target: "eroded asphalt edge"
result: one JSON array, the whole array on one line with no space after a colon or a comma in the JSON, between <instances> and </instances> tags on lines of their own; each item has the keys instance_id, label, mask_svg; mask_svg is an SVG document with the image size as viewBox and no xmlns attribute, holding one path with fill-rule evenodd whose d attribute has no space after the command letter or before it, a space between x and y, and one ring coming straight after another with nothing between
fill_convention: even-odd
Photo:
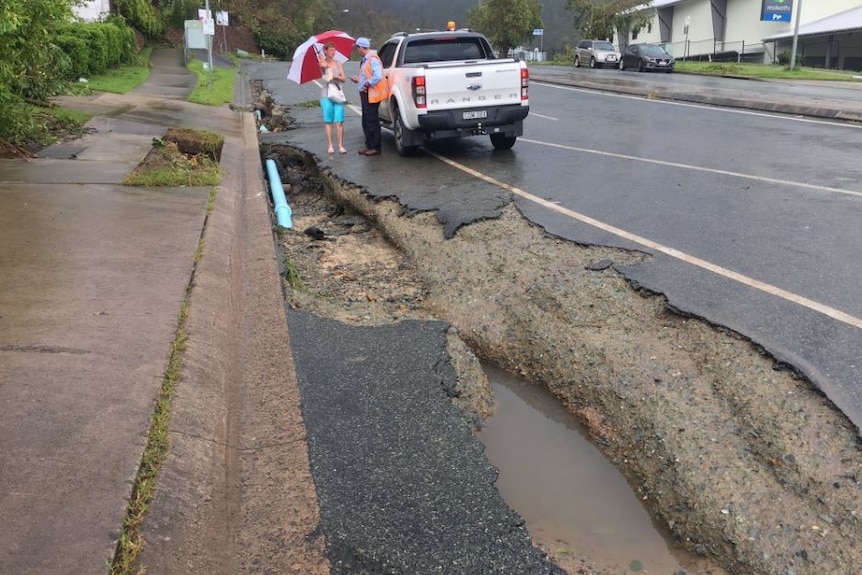
<instances>
[{"instance_id":1,"label":"eroded asphalt edge","mask_svg":"<svg viewBox=\"0 0 862 575\"><path fill-rule=\"evenodd\" d=\"M314 491L292 500L293 515L285 517L281 506L267 503L307 481L303 464L268 479L256 495L243 494L239 503L228 492L250 476L260 452L252 443L267 430L288 443L302 444L305 432L301 425L285 431L278 415L270 413L272 427L255 430L256 410L276 397L296 407L295 376L302 390L311 461L321 505L320 522L331 546L332 572L371 573L408 565L415 574L434 567L437 552L428 543L447 540L427 531L397 547L392 544L411 529L423 528L409 512L418 509L409 477L398 478L392 471L407 471L402 458L393 456L389 438L401 436L395 454L415 456L414 446L421 442L420 428L436 437L457 437L464 447L444 457L440 450L419 461L447 460L476 450L477 442L461 431L440 384L445 359L442 326L417 322L381 328L354 328L288 310L291 344L285 325L271 226L253 118L243 113L243 143L227 142L223 159L226 175L206 233L207 248L198 273L189 324L191 342L182 387L201 389L177 396L171 460L160 477L160 490L147 521L147 546L143 559L150 573L249 572L262 567L292 573L299 558L313 562L322 551ZM513 537L505 546L511 555L511 573L552 572L530 546L517 518L496 495L501 530ZM767 111L845 119L839 110L771 102ZM761 103L730 98L675 94L670 99L762 110ZM430 490L439 490L443 507L454 500L450 478L427 473L412 478ZM479 480L464 491L480 487L486 500L491 481L484 457L477 456L466 475ZM300 541L283 539L277 524L295 520L309 536ZM611 88L533 74L533 80L606 90ZM493 560L505 562L497 548L474 544L463 549L476 561L476 549L493 549ZM421 425L388 427L397 413L401 422L420 415ZM240 177L233 174L235 152L242 155ZM469 511L487 519L488 504ZM436 523L434 503L421 511ZM410 367L396 359L410 356L417 361ZM415 404L415 399L433 389L438 392ZM522 560L541 566L525 572ZM432 404L442 415L427 419ZM646 97L643 90L614 90ZM266 376L248 376L262 365ZM380 446L377 464L369 446ZM296 364L296 375L291 368L291 348ZM330 569L318 560L319 573ZM412 386L420 395L403 394ZM224 527L242 526L238 534ZM202 412L204 421L191 421ZM244 307L257 301L252 311Z\"/></svg>"}]
</instances>

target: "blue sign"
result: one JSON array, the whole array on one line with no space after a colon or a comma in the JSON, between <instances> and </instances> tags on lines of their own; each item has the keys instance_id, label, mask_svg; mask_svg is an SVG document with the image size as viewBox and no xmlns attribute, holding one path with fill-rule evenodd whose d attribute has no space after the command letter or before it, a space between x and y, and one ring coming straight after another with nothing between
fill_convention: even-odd
<instances>
[{"instance_id":1,"label":"blue sign","mask_svg":"<svg viewBox=\"0 0 862 575\"><path fill-rule=\"evenodd\" d=\"M793 0L763 0L762 4L761 21L782 22L790 22L792 14Z\"/></svg>"},{"instance_id":2,"label":"blue sign","mask_svg":"<svg viewBox=\"0 0 862 575\"><path fill-rule=\"evenodd\" d=\"M543 36L543 29L534 29L533 32L533 36Z\"/></svg>"}]
</instances>

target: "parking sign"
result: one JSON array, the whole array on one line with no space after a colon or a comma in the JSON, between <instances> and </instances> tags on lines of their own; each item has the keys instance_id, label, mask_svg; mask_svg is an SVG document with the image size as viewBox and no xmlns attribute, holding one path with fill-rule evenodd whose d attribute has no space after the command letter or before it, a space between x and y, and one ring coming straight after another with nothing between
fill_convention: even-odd
<instances>
[{"instance_id":1,"label":"parking sign","mask_svg":"<svg viewBox=\"0 0 862 575\"><path fill-rule=\"evenodd\" d=\"M793 0L762 0L762 4L761 21L784 22L790 22L791 20L793 5Z\"/></svg>"}]
</instances>

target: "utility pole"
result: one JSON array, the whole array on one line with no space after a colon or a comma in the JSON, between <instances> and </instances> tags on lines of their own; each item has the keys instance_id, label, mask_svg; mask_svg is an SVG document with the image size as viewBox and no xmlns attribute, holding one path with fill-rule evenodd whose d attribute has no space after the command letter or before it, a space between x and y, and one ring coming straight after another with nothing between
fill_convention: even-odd
<instances>
[{"instance_id":1,"label":"utility pole","mask_svg":"<svg viewBox=\"0 0 862 575\"><path fill-rule=\"evenodd\" d=\"M214 28L212 34L205 34L207 39L208 62L209 80L209 87L211 91L213 88L213 66L212 47L214 35ZM212 23L209 0L206 0L205 5L207 25Z\"/></svg>"},{"instance_id":2,"label":"utility pole","mask_svg":"<svg viewBox=\"0 0 862 575\"><path fill-rule=\"evenodd\" d=\"M801 17L801 12L802 0L796 0L795 21L795 26L792 44L790 66L790 70L793 70L795 66L797 54L797 49L799 28Z\"/></svg>"}]
</instances>

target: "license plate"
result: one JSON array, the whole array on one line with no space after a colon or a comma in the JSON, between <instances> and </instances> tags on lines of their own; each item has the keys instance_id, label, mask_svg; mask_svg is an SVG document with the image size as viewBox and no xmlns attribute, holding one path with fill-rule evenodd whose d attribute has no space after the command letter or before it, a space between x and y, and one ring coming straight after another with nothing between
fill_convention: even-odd
<instances>
[{"instance_id":1,"label":"license plate","mask_svg":"<svg viewBox=\"0 0 862 575\"><path fill-rule=\"evenodd\" d=\"M479 111L467 111L463 112L463 120L478 119L487 118L487 110L481 110Z\"/></svg>"}]
</instances>

